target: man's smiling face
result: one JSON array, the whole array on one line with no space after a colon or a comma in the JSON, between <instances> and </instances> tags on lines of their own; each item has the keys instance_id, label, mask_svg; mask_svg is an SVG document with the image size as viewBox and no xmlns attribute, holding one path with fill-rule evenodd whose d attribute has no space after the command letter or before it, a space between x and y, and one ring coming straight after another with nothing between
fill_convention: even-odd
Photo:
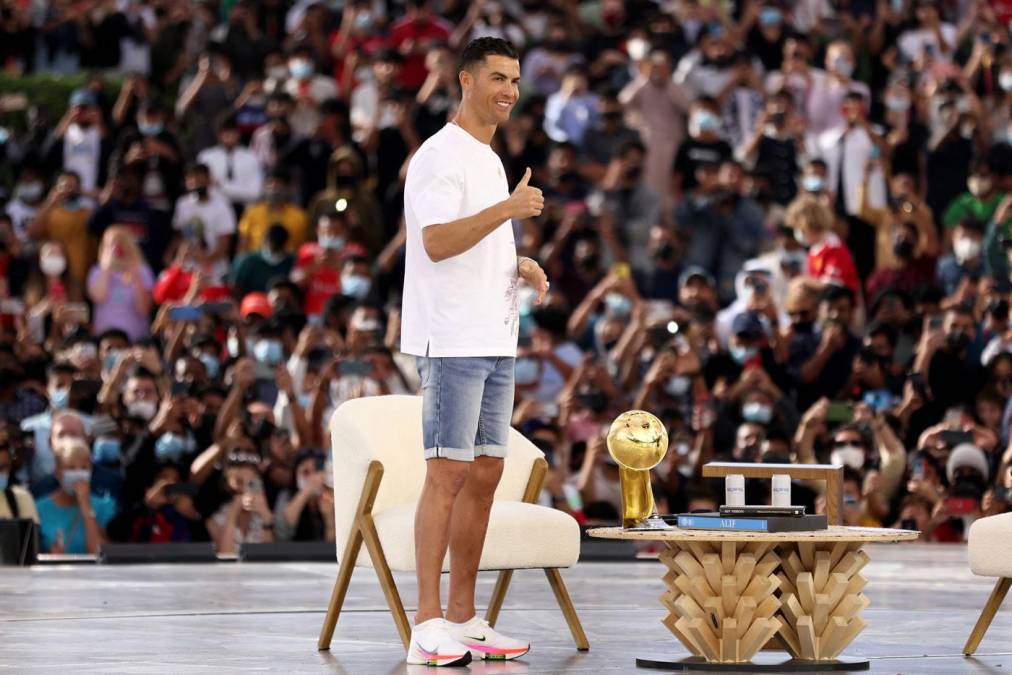
<instances>
[{"instance_id":1,"label":"man's smiling face","mask_svg":"<svg viewBox=\"0 0 1012 675\"><path fill-rule=\"evenodd\" d=\"M509 115L519 96L520 65L517 59L501 55L487 55L483 62L468 70L462 71L461 82L464 94L484 122L494 124L504 123L509 119Z\"/></svg>"}]
</instances>

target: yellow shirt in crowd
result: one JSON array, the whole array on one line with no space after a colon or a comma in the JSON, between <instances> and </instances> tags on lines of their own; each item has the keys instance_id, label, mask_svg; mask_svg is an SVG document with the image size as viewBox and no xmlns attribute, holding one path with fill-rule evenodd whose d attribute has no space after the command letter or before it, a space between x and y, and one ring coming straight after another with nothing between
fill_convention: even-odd
<instances>
[{"instance_id":1,"label":"yellow shirt in crowd","mask_svg":"<svg viewBox=\"0 0 1012 675\"><path fill-rule=\"evenodd\" d=\"M90 210L83 208L72 210L57 206L50 210L46 219L45 230L40 240L50 239L60 242L66 253L69 274L80 287L84 286L89 271L95 260L96 253L93 240L89 234L87 226Z\"/></svg>"},{"instance_id":2,"label":"yellow shirt in crowd","mask_svg":"<svg viewBox=\"0 0 1012 675\"><path fill-rule=\"evenodd\" d=\"M288 203L279 208L273 208L266 202L258 202L248 207L241 218L238 227L241 243L241 251L255 251L260 249L267 231L272 224L281 224L288 232L289 236L286 247L287 251L294 253L302 243L306 240L308 232L308 223L306 211L292 204Z\"/></svg>"}]
</instances>

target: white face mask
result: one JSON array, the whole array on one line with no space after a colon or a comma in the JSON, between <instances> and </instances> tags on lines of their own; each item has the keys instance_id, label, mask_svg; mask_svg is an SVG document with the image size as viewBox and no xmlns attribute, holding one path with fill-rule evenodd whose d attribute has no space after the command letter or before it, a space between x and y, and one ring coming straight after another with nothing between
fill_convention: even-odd
<instances>
[{"instance_id":1,"label":"white face mask","mask_svg":"<svg viewBox=\"0 0 1012 675\"><path fill-rule=\"evenodd\" d=\"M980 254L982 245L980 241L966 237L961 237L953 243L953 249L955 257L962 263L977 258Z\"/></svg>"},{"instance_id":2,"label":"white face mask","mask_svg":"<svg viewBox=\"0 0 1012 675\"><path fill-rule=\"evenodd\" d=\"M832 464L840 464L858 470L862 468L864 464L864 451L860 446L854 445L845 445L832 450L830 460Z\"/></svg>"},{"instance_id":3,"label":"white face mask","mask_svg":"<svg viewBox=\"0 0 1012 675\"><path fill-rule=\"evenodd\" d=\"M129 416L141 418L146 421L150 421L154 416L157 410L156 402L141 400L132 403L128 405L127 409Z\"/></svg>"},{"instance_id":4,"label":"white face mask","mask_svg":"<svg viewBox=\"0 0 1012 675\"><path fill-rule=\"evenodd\" d=\"M40 268L44 275L50 277L58 277L66 270L67 262L65 257L61 255L48 255L41 256L39 262Z\"/></svg>"}]
</instances>

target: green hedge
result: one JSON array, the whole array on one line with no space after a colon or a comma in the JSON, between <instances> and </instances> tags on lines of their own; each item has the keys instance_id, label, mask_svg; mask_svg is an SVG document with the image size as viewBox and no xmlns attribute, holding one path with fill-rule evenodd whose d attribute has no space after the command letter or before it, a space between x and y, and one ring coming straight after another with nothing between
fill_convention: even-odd
<instances>
[{"instance_id":1,"label":"green hedge","mask_svg":"<svg viewBox=\"0 0 1012 675\"><path fill-rule=\"evenodd\" d=\"M31 104L40 104L49 109L52 121L59 120L67 109L71 93L76 89L85 86L89 73L82 72L72 75L38 74L20 76L0 73L0 94L9 94L20 93L25 95ZM122 82L121 76L117 74L104 77L106 83L105 92L110 101L115 101ZM2 125L17 129L24 129L25 117L22 111L5 115Z\"/></svg>"}]
</instances>

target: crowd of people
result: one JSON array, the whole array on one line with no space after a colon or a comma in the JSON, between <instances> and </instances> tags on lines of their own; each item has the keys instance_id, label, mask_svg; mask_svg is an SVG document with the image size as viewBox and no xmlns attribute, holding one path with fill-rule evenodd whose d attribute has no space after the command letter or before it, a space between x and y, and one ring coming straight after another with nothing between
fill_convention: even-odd
<instances>
[{"instance_id":1,"label":"crowd of people","mask_svg":"<svg viewBox=\"0 0 1012 675\"><path fill-rule=\"evenodd\" d=\"M1 2L0 47L4 69L17 75L87 73L62 110L4 96L0 149L9 176L0 223L0 514L37 519L44 552L94 553L103 542L213 541L223 554L246 542L334 539L328 415L348 398L419 391L414 359L398 351L404 254L403 185L407 163L420 143L448 122L460 97L455 55L466 41L483 36L505 37L521 49L521 102L493 141L514 185L528 166L546 201L542 216L513 223L519 254L538 260L553 284L542 304L529 287L519 292L520 339L513 424L544 452L551 467L541 499L587 522L614 522L619 508L618 470L604 443L609 423L624 409L652 410L668 428L671 450L653 474L658 507L666 514L717 507L724 493L700 475L708 460L844 464L845 523L918 528L924 541L962 541L972 519L1006 510L1012 500L1008 422L1012 416L1012 334L1009 317L1012 180L1012 5L978 0L765 0L715 1L371 0ZM818 486L796 483L793 500L814 511L824 506ZM748 502L765 503L769 488L753 480Z\"/></svg>"}]
</instances>

